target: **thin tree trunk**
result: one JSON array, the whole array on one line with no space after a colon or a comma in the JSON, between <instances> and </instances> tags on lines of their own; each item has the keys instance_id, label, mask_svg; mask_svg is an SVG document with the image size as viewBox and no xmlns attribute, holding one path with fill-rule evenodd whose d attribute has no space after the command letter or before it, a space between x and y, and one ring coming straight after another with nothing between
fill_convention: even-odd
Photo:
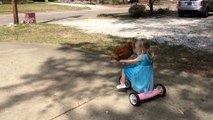
<instances>
[{"instance_id":1,"label":"thin tree trunk","mask_svg":"<svg viewBox=\"0 0 213 120\"><path fill-rule=\"evenodd\" d=\"M19 24L18 12L17 5L17 0L12 0L12 9L14 21L14 24Z\"/></svg>"},{"instance_id":2,"label":"thin tree trunk","mask_svg":"<svg viewBox=\"0 0 213 120\"><path fill-rule=\"evenodd\" d=\"M150 12L153 13L154 9L153 7L155 0L149 0L149 4Z\"/></svg>"},{"instance_id":3,"label":"thin tree trunk","mask_svg":"<svg viewBox=\"0 0 213 120\"><path fill-rule=\"evenodd\" d=\"M150 11L153 12L153 3L150 1L152 0L150 0L149 7L150 7Z\"/></svg>"}]
</instances>

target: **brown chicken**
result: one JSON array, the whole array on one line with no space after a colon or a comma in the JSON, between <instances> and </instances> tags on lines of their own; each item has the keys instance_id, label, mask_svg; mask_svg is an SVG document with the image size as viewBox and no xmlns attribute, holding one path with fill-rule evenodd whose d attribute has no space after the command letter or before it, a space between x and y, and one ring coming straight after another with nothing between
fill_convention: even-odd
<instances>
[{"instance_id":1,"label":"brown chicken","mask_svg":"<svg viewBox=\"0 0 213 120\"><path fill-rule=\"evenodd\" d=\"M119 61L122 59L126 59L130 57L134 52L133 50L135 46L135 42L134 41L130 41L125 44L126 45L120 46L116 46L112 51L112 53L111 58L116 60Z\"/></svg>"}]
</instances>

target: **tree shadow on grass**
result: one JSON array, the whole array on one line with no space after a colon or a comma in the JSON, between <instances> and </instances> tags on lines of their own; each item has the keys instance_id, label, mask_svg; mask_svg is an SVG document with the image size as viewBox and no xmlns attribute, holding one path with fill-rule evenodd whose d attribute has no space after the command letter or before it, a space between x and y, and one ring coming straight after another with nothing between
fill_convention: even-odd
<instances>
[{"instance_id":1,"label":"tree shadow on grass","mask_svg":"<svg viewBox=\"0 0 213 120\"><path fill-rule=\"evenodd\" d=\"M151 41L151 45L154 46L155 50L153 51L155 55L154 57L155 61L155 63L158 67L162 67L167 69L171 69L175 70L188 72L191 73L198 74L204 77L213 77L213 62L212 64L213 58L213 54L211 53L200 50L197 50L192 48L188 48L182 45L183 44L190 44L190 41L179 40L178 44L181 44L179 45L171 45L168 40L168 42L162 43L157 43L158 41L162 39L168 38L171 36L157 36L150 40ZM69 52L70 48L74 47L81 48L82 51L92 51L92 53L98 53L107 55L111 55L111 51L115 46L125 44L127 40L131 40L133 38L126 38L123 40L118 40L110 41L102 42L104 41L93 43L86 42L84 43L75 43L77 44L71 43L63 43L59 50L61 50L65 52ZM199 47L199 45L203 46L203 49L208 49L208 51L211 51L207 48L212 48L211 47L213 44L211 44L211 41L209 41L209 45L206 44L202 45L201 43L196 47ZM202 39L209 39L211 38L205 37ZM194 37L193 37L191 43L192 45Z\"/></svg>"},{"instance_id":2,"label":"tree shadow on grass","mask_svg":"<svg viewBox=\"0 0 213 120\"><path fill-rule=\"evenodd\" d=\"M182 45L168 45L167 43L161 44L155 43L159 48L159 50L156 50L155 53L155 62L158 67L161 68L173 69L174 70L183 71L200 75L204 77L209 77L209 78L213 77L213 63L210 61L213 61L212 53L210 53L203 51L185 47Z\"/></svg>"},{"instance_id":3,"label":"tree shadow on grass","mask_svg":"<svg viewBox=\"0 0 213 120\"><path fill-rule=\"evenodd\" d=\"M131 40L136 38L123 38L115 36L108 35L109 38L113 40L111 41L102 41L102 40L95 42L88 42L72 43L67 42L65 43L61 43L62 46L57 50L61 50L65 52L69 52L71 48L81 48L77 50L83 51L90 52L90 54L96 53L96 54L98 53L108 55L110 55L112 50L115 46L122 45L126 43L126 41Z\"/></svg>"}]
</instances>

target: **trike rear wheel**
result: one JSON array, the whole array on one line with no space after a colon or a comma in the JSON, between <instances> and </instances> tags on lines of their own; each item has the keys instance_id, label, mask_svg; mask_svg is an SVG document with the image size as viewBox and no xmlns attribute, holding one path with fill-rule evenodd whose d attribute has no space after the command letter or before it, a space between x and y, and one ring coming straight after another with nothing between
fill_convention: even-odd
<instances>
[{"instance_id":1,"label":"trike rear wheel","mask_svg":"<svg viewBox=\"0 0 213 120\"><path fill-rule=\"evenodd\" d=\"M165 96L166 94L166 89L164 85L160 84L156 84L155 86L155 90L156 89L160 90L159 96Z\"/></svg>"}]
</instances>

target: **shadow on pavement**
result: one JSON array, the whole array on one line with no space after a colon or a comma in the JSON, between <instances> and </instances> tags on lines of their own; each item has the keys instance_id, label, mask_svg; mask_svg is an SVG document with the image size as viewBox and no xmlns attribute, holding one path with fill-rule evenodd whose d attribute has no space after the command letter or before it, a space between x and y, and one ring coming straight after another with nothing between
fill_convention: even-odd
<instances>
[{"instance_id":1,"label":"shadow on pavement","mask_svg":"<svg viewBox=\"0 0 213 120\"><path fill-rule=\"evenodd\" d=\"M128 102L128 94L124 93L125 94L118 93L115 89L115 82L119 74L119 70L114 68L119 67L113 62L109 61L108 57L101 56L97 54L93 54L78 51L80 55L76 54L76 57L69 57L69 56L61 58L50 57L39 66L38 72L34 74L27 74L22 76L24 83L16 84L0 88L0 90L12 90L24 86L32 86L36 90L20 94L9 97L8 101L0 104L0 109L10 108L19 104L22 104L39 96L43 96L43 99L48 98L52 98L55 103L48 103L47 107L43 108L40 114L45 114L45 111L52 109L53 104L60 104L66 106L61 112L69 116L73 119L85 119L102 120L108 119L141 120L142 118L146 120L152 120L156 119L160 120L173 119L185 119L189 120L210 119L213 112L213 98L212 89L213 83L212 78L204 78L182 71L177 71L170 69L166 69L155 65L155 79L157 83L163 83L167 88L167 96L164 98L160 98L143 104L139 107L132 107ZM90 99L95 99L85 105L86 112L79 109L78 108L70 110L70 108L74 108L77 103L92 100ZM70 53L71 55L74 50L67 48L65 49L60 48L55 51ZM127 103L125 105L121 102ZM124 109L118 109L120 108L126 108ZM66 113L63 111L69 111Z\"/></svg>"},{"instance_id":2,"label":"shadow on pavement","mask_svg":"<svg viewBox=\"0 0 213 120\"><path fill-rule=\"evenodd\" d=\"M73 18L79 18L83 16L81 15L77 15L73 16L69 16L67 17L57 18L53 19L42 22L40 23L46 23L53 22L66 19Z\"/></svg>"}]
</instances>

